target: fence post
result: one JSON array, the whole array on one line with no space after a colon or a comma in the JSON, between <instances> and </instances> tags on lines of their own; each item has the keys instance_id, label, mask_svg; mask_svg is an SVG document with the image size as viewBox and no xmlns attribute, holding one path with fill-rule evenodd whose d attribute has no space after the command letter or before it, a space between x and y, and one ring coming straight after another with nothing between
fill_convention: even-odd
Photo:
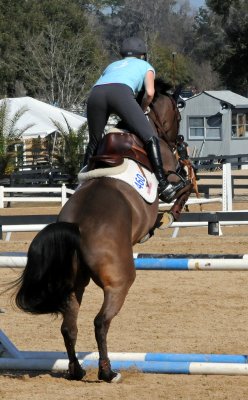
<instances>
[{"instance_id":1,"label":"fence post","mask_svg":"<svg viewBox=\"0 0 248 400\"><path fill-rule=\"evenodd\" d=\"M4 186L0 186L0 208L4 208Z\"/></svg>"},{"instance_id":2,"label":"fence post","mask_svg":"<svg viewBox=\"0 0 248 400\"><path fill-rule=\"evenodd\" d=\"M226 163L224 164L223 165L223 169L222 184L223 188L222 195L222 202L223 200L222 207L222 211L232 211L232 184L231 169L231 165L230 163Z\"/></svg>"},{"instance_id":3,"label":"fence post","mask_svg":"<svg viewBox=\"0 0 248 400\"><path fill-rule=\"evenodd\" d=\"M208 235L218 235L219 237L220 233L220 226L219 221L217 222L208 222Z\"/></svg>"},{"instance_id":4,"label":"fence post","mask_svg":"<svg viewBox=\"0 0 248 400\"><path fill-rule=\"evenodd\" d=\"M64 183L63 182L61 189L61 205L64 206L65 202L66 204L67 198L66 187Z\"/></svg>"}]
</instances>

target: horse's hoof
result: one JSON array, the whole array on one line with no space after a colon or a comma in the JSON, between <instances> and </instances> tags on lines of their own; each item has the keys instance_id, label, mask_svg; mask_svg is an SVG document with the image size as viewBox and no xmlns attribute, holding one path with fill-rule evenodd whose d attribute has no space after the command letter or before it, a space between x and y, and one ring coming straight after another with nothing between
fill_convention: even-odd
<instances>
[{"instance_id":1,"label":"horse's hoof","mask_svg":"<svg viewBox=\"0 0 248 400\"><path fill-rule=\"evenodd\" d=\"M86 374L86 371L84 370L80 370L82 371L76 371L76 372L72 374L73 373L69 373L69 378L70 380L74 380L79 381L83 379Z\"/></svg>"},{"instance_id":2,"label":"horse's hoof","mask_svg":"<svg viewBox=\"0 0 248 400\"><path fill-rule=\"evenodd\" d=\"M111 368L110 360L108 359L101 359L100 358L99 363L98 379L110 383L117 383L121 381L121 374L113 371Z\"/></svg>"},{"instance_id":3,"label":"horse's hoof","mask_svg":"<svg viewBox=\"0 0 248 400\"><path fill-rule=\"evenodd\" d=\"M69 365L69 379L72 380L76 380L78 381L83 379L86 374L86 371L84 369L83 370L79 364L77 365L76 363L76 365L72 363L72 364Z\"/></svg>"},{"instance_id":4,"label":"horse's hoof","mask_svg":"<svg viewBox=\"0 0 248 400\"><path fill-rule=\"evenodd\" d=\"M116 375L111 381L111 383L120 383L122 380L122 375L120 373L116 373Z\"/></svg>"},{"instance_id":5,"label":"horse's hoof","mask_svg":"<svg viewBox=\"0 0 248 400\"><path fill-rule=\"evenodd\" d=\"M98 375L98 379L104 381L108 383L119 383L121 381L122 377L120 373L115 372L111 370L111 371L107 373L106 371L101 370Z\"/></svg>"},{"instance_id":6,"label":"horse's hoof","mask_svg":"<svg viewBox=\"0 0 248 400\"><path fill-rule=\"evenodd\" d=\"M165 212L163 215L163 216L160 222L161 222L161 224L158 228L158 229L163 230L171 226L174 221L174 219L173 214L169 212Z\"/></svg>"}]
</instances>

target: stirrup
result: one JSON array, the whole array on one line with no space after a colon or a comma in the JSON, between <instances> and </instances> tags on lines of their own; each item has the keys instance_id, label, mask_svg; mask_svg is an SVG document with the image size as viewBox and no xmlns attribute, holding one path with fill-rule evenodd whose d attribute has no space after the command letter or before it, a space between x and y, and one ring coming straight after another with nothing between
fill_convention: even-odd
<instances>
[{"instance_id":1,"label":"stirrup","mask_svg":"<svg viewBox=\"0 0 248 400\"><path fill-rule=\"evenodd\" d=\"M175 171L168 171L168 174L166 175L167 177L172 174L173 174L179 177L181 179L179 180L185 183L185 187L189 182L189 180L186 180L182 175Z\"/></svg>"},{"instance_id":2,"label":"stirrup","mask_svg":"<svg viewBox=\"0 0 248 400\"><path fill-rule=\"evenodd\" d=\"M170 203L177 198L177 193L187 185L187 181L186 181L182 179L180 182L174 183L165 182L163 183L167 186L161 185L163 187L159 187L159 199L166 203Z\"/></svg>"}]
</instances>

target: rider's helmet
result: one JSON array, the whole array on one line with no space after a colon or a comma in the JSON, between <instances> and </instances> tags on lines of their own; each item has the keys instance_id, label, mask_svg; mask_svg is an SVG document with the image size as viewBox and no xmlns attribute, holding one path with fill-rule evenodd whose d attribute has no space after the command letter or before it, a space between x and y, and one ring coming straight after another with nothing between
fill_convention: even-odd
<instances>
[{"instance_id":1,"label":"rider's helmet","mask_svg":"<svg viewBox=\"0 0 248 400\"><path fill-rule=\"evenodd\" d=\"M125 39L122 44L120 50L120 54L125 57L128 56L136 56L145 55L146 57L147 51L146 46L144 41L141 39L137 37L130 37L126 39Z\"/></svg>"},{"instance_id":2,"label":"rider's helmet","mask_svg":"<svg viewBox=\"0 0 248 400\"><path fill-rule=\"evenodd\" d=\"M182 135L178 135L177 138L177 142L180 143L184 142L184 136Z\"/></svg>"}]
</instances>

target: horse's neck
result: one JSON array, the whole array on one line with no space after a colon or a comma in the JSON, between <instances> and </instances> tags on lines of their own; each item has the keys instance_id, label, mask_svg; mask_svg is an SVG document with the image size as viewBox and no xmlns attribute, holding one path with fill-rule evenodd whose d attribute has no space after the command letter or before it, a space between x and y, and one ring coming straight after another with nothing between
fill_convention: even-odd
<instances>
[{"instance_id":1,"label":"horse's neck","mask_svg":"<svg viewBox=\"0 0 248 400\"><path fill-rule=\"evenodd\" d=\"M154 126L159 136L171 147L175 147L177 134L178 134L178 122L177 109L175 110L171 101L169 97L165 96L161 96L153 105L150 112L149 116L150 120Z\"/></svg>"}]
</instances>

